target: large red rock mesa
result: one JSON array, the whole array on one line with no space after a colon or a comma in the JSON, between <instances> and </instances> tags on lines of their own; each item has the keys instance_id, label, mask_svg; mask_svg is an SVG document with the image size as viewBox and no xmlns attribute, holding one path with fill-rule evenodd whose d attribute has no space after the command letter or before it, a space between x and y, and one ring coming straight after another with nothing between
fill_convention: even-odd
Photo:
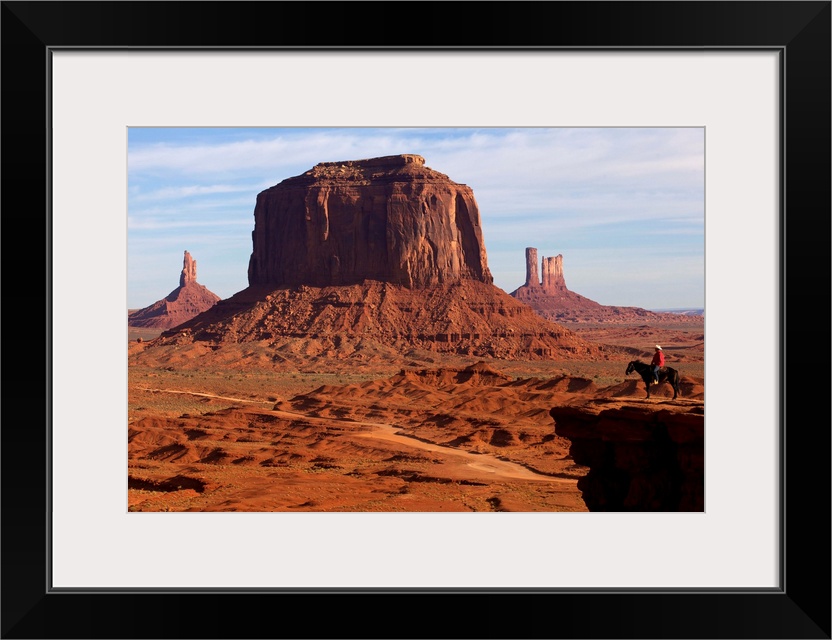
<instances>
[{"instance_id":1,"label":"large red rock mesa","mask_svg":"<svg viewBox=\"0 0 832 640\"><path fill-rule=\"evenodd\" d=\"M218 296L196 281L196 262L186 249L184 253L183 268L180 274L179 286L167 296L149 306L128 314L128 325L134 327L169 329L177 326L212 307L220 300Z\"/></svg>"},{"instance_id":2,"label":"large red rock mesa","mask_svg":"<svg viewBox=\"0 0 832 640\"><path fill-rule=\"evenodd\" d=\"M478 207L470 186L454 183L445 175L426 167L422 156L408 154L354 161L320 163L302 175L288 179L258 195L254 216L253 249L248 272L250 284L327 286L357 284L368 279L415 288L422 288L464 280L475 280L490 284L493 280L487 266Z\"/></svg>"},{"instance_id":3,"label":"large red rock mesa","mask_svg":"<svg viewBox=\"0 0 832 640\"><path fill-rule=\"evenodd\" d=\"M425 166L424 157L406 154L359 160L321 163L299 176L289 178L258 194L254 214L253 249L248 267L249 287L159 339L221 343L267 340L274 344L290 339L315 339L315 351L324 352L370 340L404 351L414 348L471 355L511 358L545 358L599 355L602 350L561 326L545 320L491 283L477 202L471 188Z\"/></svg>"},{"instance_id":4,"label":"large red rock mesa","mask_svg":"<svg viewBox=\"0 0 832 640\"><path fill-rule=\"evenodd\" d=\"M528 305L541 317L557 322L632 322L638 320L648 320L679 323L692 322L700 322L701 318L679 314L654 312L637 307L626 307L602 305L569 289L565 282L563 266L563 256L545 257L540 260L542 280L538 274L538 252L536 248L529 247L525 249L526 265L526 283L509 294L514 298Z\"/></svg>"}]
</instances>

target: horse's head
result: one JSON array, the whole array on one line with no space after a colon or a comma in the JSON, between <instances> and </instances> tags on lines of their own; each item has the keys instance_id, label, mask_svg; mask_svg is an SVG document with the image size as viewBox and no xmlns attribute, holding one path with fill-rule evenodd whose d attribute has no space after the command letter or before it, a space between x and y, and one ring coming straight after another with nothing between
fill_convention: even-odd
<instances>
[{"instance_id":1,"label":"horse's head","mask_svg":"<svg viewBox=\"0 0 832 640\"><path fill-rule=\"evenodd\" d=\"M635 364L632 360L628 365L628 366L626 370L625 375L629 375L631 373L635 370Z\"/></svg>"}]
</instances>

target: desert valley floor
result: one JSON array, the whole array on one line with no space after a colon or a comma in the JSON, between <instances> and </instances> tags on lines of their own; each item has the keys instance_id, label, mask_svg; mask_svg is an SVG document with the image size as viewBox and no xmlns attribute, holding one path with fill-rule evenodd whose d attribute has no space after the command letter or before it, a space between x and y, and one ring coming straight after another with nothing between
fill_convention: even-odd
<instances>
[{"instance_id":1,"label":"desert valley floor","mask_svg":"<svg viewBox=\"0 0 832 640\"><path fill-rule=\"evenodd\" d=\"M135 511L494 512L589 511L578 484L589 470L572 459L569 440L557 434L550 410L554 407L578 407L590 413L614 408L652 412L704 414L704 317L682 323L576 323L563 325L594 343L626 347L619 357L597 361L547 360L524 361L457 356L416 350L401 355L368 341L347 354L321 350L314 340L292 340L278 347L252 342L224 347L224 359L200 357L209 346L149 348L160 330L128 328L128 510ZM673 401L669 384L661 384L648 399L638 374L624 375L629 359L649 361L655 343L663 344L668 363L681 374L680 396Z\"/></svg>"}]
</instances>

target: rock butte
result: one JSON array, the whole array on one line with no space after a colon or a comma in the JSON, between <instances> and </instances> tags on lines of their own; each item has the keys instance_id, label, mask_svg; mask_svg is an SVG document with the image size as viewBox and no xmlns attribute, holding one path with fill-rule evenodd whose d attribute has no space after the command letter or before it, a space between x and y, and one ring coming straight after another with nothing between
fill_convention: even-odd
<instances>
[{"instance_id":1,"label":"rock butte","mask_svg":"<svg viewBox=\"0 0 832 640\"><path fill-rule=\"evenodd\" d=\"M509 294L533 309L541 317L558 322L631 322L637 320L650 320L674 323L700 323L701 317L669 313L659 313L636 307L624 307L603 305L568 289L565 282L563 266L563 256L543 257L541 261L542 281L538 274L538 249L531 247L525 249L526 265L526 283Z\"/></svg>"},{"instance_id":2,"label":"rock butte","mask_svg":"<svg viewBox=\"0 0 832 640\"><path fill-rule=\"evenodd\" d=\"M249 284L326 286L357 284L367 280L375 280L417 289L468 279L491 284L492 278L487 266L478 207L471 189L425 166L422 156L407 154L353 161L321 163L300 176L290 178L258 194L254 215L253 249L248 272Z\"/></svg>"},{"instance_id":3,"label":"rock butte","mask_svg":"<svg viewBox=\"0 0 832 640\"><path fill-rule=\"evenodd\" d=\"M136 327L169 329L189 320L215 305L221 298L196 281L196 262L186 249L184 253L183 268L180 274L179 287L173 290L169 295L147 307L136 311L128 315L128 326Z\"/></svg>"},{"instance_id":4,"label":"rock butte","mask_svg":"<svg viewBox=\"0 0 832 640\"><path fill-rule=\"evenodd\" d=\"M320 353L353 351L344 347L371 340L402 351L414 348L484 357L531 359L605 357L610 349L588 342L564 327L539 317L532 309L495 286L487 263L478 207L471 189L426 166L422 156L408 154L359 160L321 163L299 176L289 178L258 194L254 214L253 248L248 269L249 287L159 338L157 344L208 342L217 345L253 341L315 340L308 348Z\"/></svg>"}]
</instances>

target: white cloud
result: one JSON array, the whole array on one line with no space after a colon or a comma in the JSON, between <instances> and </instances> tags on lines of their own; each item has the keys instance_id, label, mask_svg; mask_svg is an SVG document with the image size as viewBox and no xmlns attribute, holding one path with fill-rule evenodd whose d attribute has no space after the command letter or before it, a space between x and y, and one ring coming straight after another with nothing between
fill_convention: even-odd
<instances>
[{"instance_id":1,"label":"white cloud","mask_svg":"<svg viewBox=\"0 0 832 640\"><path fill-rule=\"evenodd\" d=\"M251 193L255 187L248 185L187 185L189 186L167 187L147 192L138 191L130 197L132 202L139 202L180 199L201 196L207 196L219 194L236 193Z\"/></svg>"},{"instance_id":2,"label":"white cloud","mask_svg":"<svg viewBox=\"0 0 832 640\"><path fill-rule=\"evenodd\" d=\"M132 231L169 231L175 229L209 228L217 228L236 227L253 229L253 220L217 219L219 220L180 220L136 219L128 215L128 229Z\"/></svg>"}]
</instances>

